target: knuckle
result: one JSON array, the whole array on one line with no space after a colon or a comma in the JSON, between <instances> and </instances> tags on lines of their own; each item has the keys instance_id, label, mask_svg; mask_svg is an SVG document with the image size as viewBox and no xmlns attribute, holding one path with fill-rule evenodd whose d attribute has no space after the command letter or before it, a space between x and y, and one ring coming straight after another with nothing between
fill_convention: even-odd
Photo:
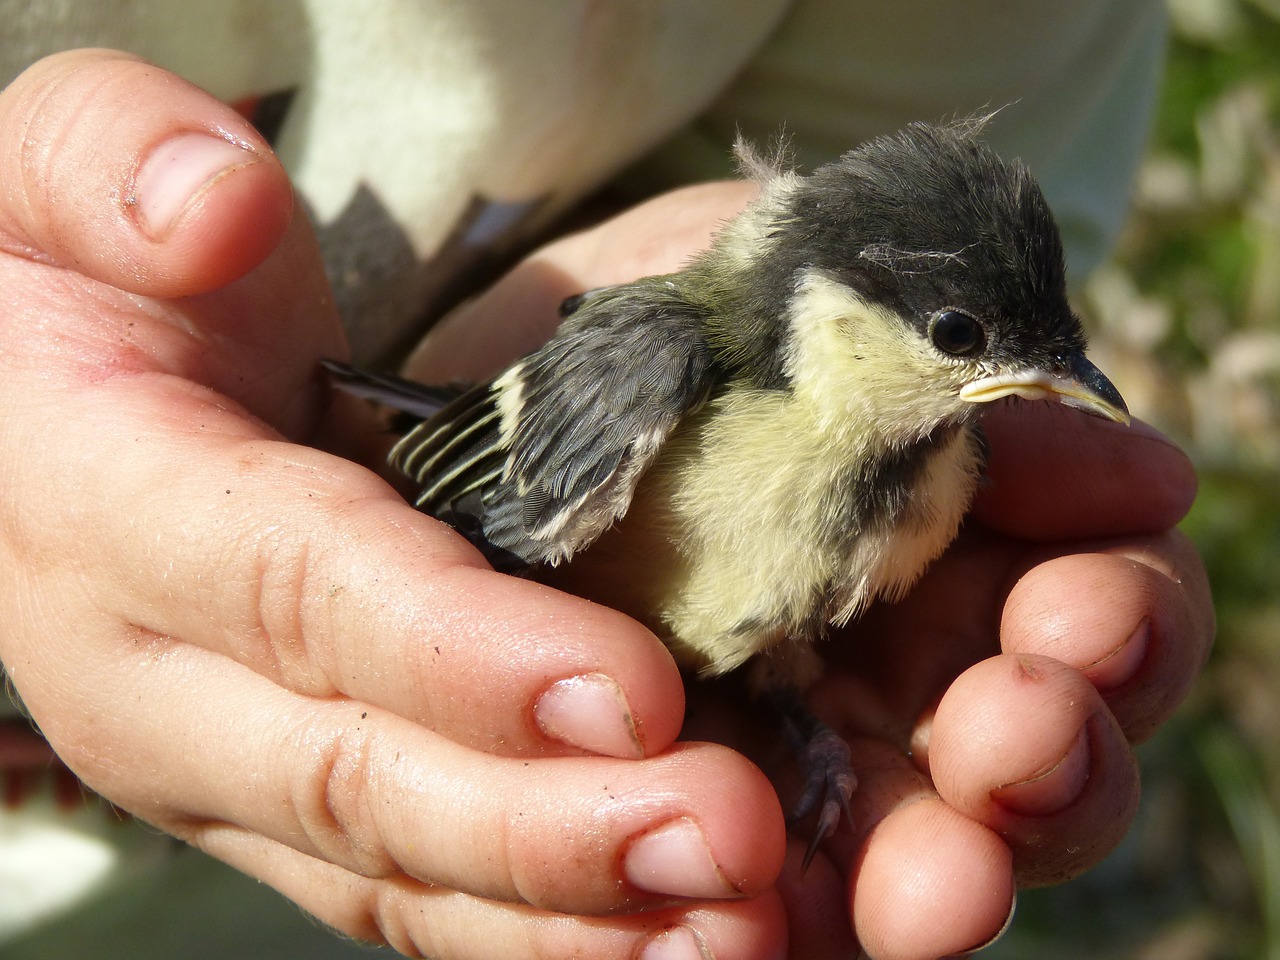
<instances>
[{"instance_id":1,"label":"knuckle","mask_svg":"<svg viewBox=\"0 0 1280 960\"><path fill-rule=\"evenodd\" d=\"M340 637L334 636L336 612L354 570L360 567L351 549L350 490L343 495L321 483L302 496L292 497L282 507L276 497L269 500L278 512L274 516L248 515L239 530L230 533L229 551L236 556L231 565L246 572L240 582L229 585L247 628L240 632L248 645L240 654L288 689L323 699L346 691ZM248 479L251 484L278 483L281 467L294 468L297 448L290 446L287 453L264 451Z\"/></svg>"},{"instance_id":2,"label":"knuckle","mask_svg":"<svg viewBox=\"0 0 1280 960\"><path fill-rule=\"evenodd\" d=\"M420 915L414 923L414 900L418 899L399 885L380 884L378 893L372 897L367 912L367 927L372 934L369 939L384 942L405 957L423 958L439 956L457 956L442 949L440 923L423 922ZM433 917L438 914L441 900L449 895L441 891L419 891L419 896L428 896L432 902L425 911L419 902L417 913Z\"/></svg>"},{"instance_id":3,"label":"knuckle","mask_svg":"<svg viewBox=\"0 0 1280 960\"><path fill-rule=\"evenodd\" d=\"M21 208L13 212L29 233L37 233L32 228L35 214L60 211L68 187L74 187L81 170L78 154L87 142L96 144L97 138L91 129L101 101L97 97L105 82L97 61L76 53L52 56L37 63L16 80L10 90L11 99L8 104L13 127L6 133L18 143L9 145L18 164L15 180L22 188L16 195Z\"/></svg>"},{"instance_id":4,"label":"knuckle","mask_svg":"<svg viewBox=\"0 0 1280 960\"><path fill-rule=\"evenodd\" d=\"M373 815L370 793L378 773L376 739L367 725L354 724L322 737L305 736L298 755L305 759L291 791L296 820L310 844L330 861L344 864L360 875L372 878L384 878L399 874L398 866L386 850Z\"/></svg>"},{"instance_id":5,"label":"knuckle","mask_svg":"<svg viewBox=\"0 0 1280 960\"><path fill-rule=\"evenodd\" d=\"M315 547L306 529L290 523L291 532L283 527L274 527L264 531L256 540L251 550L253 576L245 599L255 625L253 632L259 639L261 654L278 680L289 689L319 697L331 696L338 692L324 661L324 645L308 642L308 608L317 603L315 594L329 592L314 562Z\"/></svg>"}]
</instances>

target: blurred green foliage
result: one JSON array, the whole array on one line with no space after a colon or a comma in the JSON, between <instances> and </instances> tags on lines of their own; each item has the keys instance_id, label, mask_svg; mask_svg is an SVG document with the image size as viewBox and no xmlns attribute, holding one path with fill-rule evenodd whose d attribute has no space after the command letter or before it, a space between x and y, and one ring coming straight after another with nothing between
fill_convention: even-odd
<instances>
[{"instance_id":1,"label":"blurred green foliage","mask_svg":"<svg viewBox=\"0 0 1280 960\"><path fill-rule=\"evenodd\" d=\"M1137 186L1134 215L1113 261L1088 284L1082 306L1095 323L1097 346L1137 413L1176 437L1195 458L1202 478L1199 499L1182 528L1194 539L1209 570L1219 622L1218 640L1201 682L1174 722L1140 751L1144 780L1144 804L1132 835L1105 863L1070 885L1023 894L1015 927L989 954L995 957L1280 960L1280 494L1280 0L1169 0L1173 29L1166 78L1150 152Z\"/></svg>"}]
</instances>

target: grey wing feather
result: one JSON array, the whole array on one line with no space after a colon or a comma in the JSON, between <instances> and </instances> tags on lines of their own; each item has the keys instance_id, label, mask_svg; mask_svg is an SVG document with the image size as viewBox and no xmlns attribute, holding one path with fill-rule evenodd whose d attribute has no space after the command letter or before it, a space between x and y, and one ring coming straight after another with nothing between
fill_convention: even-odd
<instances>
[{"instance_id":1,"label":"grey wing feather","mask_svg":"<svg viewBox=\"0 0 1280 960\"><path fill-rule=\"evenodd\" d=\"M504 568L559 562L591 542L626 512L638 481L680 419L704 402L711 385L711 366L701 313L681 298L669 280L654 278L592 293L546 345L492 382L469 391L404 437L392 452L392 461L420 485L419 507L457 527Z\"/></svg>"}]
</instances>

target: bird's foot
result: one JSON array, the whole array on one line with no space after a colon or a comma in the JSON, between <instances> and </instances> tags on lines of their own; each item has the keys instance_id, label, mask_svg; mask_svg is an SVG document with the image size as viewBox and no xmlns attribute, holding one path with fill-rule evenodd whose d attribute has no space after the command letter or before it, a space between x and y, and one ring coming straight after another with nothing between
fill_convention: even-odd
<instances>
[{"instance_id":1,"label":"bird's foot","mask_svg":"<svg viewBox=\"0 0 1280 960\"><path fill-rule=\"evenodd\" d=\"M844 738L815 715L795 685L766 681L762 686L765 700L782 722L782 727L796 754L803 774L803 786L786 819L788 829L792 829L817 811L813 831L802 861L802 869L806 871L822 843L835 832L842 817L852 823L850 801L857 784L849 746Z\"/></svg>"},{"instance_id":2,"label":"bird's foot","mask_svg":"<svg viewBox=\"0 0 1280 960\"><path fill-rule=\"evenodd\" d=\"M858 782L852 766L850 750L844 738L814 717L809 727L807 740L802 748L805 784L787 819L789 829L817 810L816 825L802 861L802 870L807 870L821 843L835 832L842 816L852 822L849 802Z\"/></svg>"}]
</instances>

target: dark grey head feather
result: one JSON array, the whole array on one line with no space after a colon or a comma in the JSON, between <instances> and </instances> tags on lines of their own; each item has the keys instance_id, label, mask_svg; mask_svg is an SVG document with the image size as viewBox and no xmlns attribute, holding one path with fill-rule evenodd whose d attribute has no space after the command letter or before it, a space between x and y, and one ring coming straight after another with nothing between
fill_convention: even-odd
<instances>
[{"instance_id":1,"label":"dark grey head feather","mask_svg":"<svg viewBox=\"0 0 1280 960\"><path fill-rule=\"evenodd\" d=\"M969 123L940 126L916 123L899 132L870 141L783 190L768 222L759 254L740 274L725 279L726 296L738 298L735 320L747 315L748 323L725 332L726 354L738 362L745 375L768 387L785 385L777 347L786 335L785 308L802 271L814 268L851 287L867 300L886 307L923 333L940 309L957 309L978 318L986 329L993 363L1012 358L1043 365L1084 348L1083 333L1067 302L1063 248L1049 206L1024 163L1003 159L976 137L980 125Z\"/></svg>"}]
</instances>

